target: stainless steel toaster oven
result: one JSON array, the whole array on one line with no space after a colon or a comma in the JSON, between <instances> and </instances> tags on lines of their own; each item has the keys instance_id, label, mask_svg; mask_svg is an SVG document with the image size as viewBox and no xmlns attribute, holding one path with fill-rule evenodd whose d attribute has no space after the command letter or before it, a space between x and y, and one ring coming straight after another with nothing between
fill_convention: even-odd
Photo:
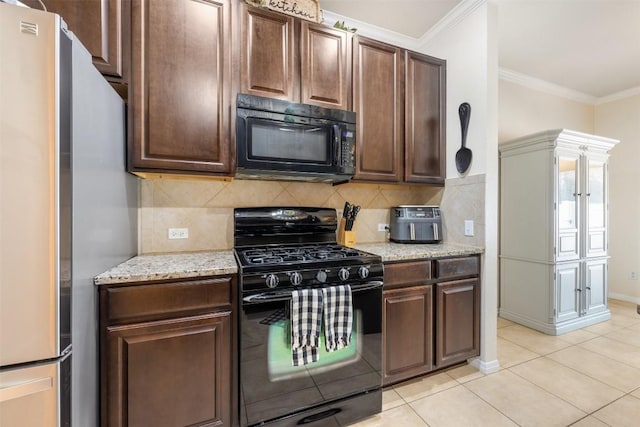
<instances>
[{"instance_id":1,"label":"stainless steel toaster oven","mask_svg":"<svg viewBox=\"0 0 640 427\"><path fill-rule=\"evenodd\" d=\"M439 243L443 239L441 215L439 206L419 205L404 205L390 208L390 219L389 228L391 241L402 243Z\"/></svg>"}]
</instances>

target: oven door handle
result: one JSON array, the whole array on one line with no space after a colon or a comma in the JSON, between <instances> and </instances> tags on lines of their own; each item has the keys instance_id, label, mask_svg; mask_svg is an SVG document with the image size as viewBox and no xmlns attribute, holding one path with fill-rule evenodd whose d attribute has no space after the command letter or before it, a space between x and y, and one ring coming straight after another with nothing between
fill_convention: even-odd
<instances>
[{"instance_id":1,"label":"oven door handle","mask_svg":"<svg viewBox=\"0 0 640 427\"><path fill-rule=\"evenodd\" d=\"M242 301L246 303L273 302L290 300L292 295L291 291L275 291L273 292L267 292L243 297ZM379 288L382 288L384 282L380 281L374 281L361 284L351 285L352 294L353 293Z\"/></svg>"}]
</instances>

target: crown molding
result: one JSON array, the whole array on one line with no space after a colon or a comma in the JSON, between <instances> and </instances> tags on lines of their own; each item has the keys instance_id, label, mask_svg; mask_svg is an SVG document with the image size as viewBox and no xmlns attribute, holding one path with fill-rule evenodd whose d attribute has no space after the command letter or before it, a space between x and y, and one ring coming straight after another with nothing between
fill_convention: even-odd
<instances>
[{"instance_id":1,"label":"crown molding","mask_svg":"<svg viewBox=\"0 0 640 427\"><path fill-rule=\"evenodd\" d=\"M513 83L542 92L561 97L587 104L595 105L598 100L596 97L552 83L539 79L508 69L500 67L499 70L499 79Z\"/></svg>"},{"instance_id":2,"label":"crown molding","mask_svg":"<svg viewBox=\"0 0 640 427\"><path fill-rule=\"evenodd\" d=\"M456 26L477 10L478 8L487 3L487 0L463 0L450 11L416 41L419 47L423 47L445 30Z\"/></svg>"},{"instance_id":3,"label":"crown molding","mask_svg":"<svg viewBox=\"0 0 640 427\"><path fill-rule=\"evenodd\" d=\"M368 37L397 46L412 50L417 50L418 44L416 38L405 35L371 24L348 17L326 10L322 10L323 22L324 24L332 26L338 21L344 21L348 27L358 28L356 34Z\"/></svg>"},{"instance_id":4,"label":"crown molding","mask_svg":"<svg viewBox=\"0 0 640 427\"><path fill-rule=\"evenodd\" d=\"M416 38L398 33L384 28L351 18L326 10L322 10L323 18L323 22L328 25L332 26L338 21L344 21L347 26L357 28L357 33L369 37L398 46L417 51L440 33L459 24L470 15L487 2L487 0L463 0L442 18L430 29L424 34L420 38Z\"/></svg>"},{"instance_id":5,"label":"crown molding","mask_svg":"<svg viewBox=\"0 0 640 427\"><path fill-rule=\"evenodd\" d=\"M607 103L616 101L634 96L640 95L640 86L633 88L602 97L598 98L595 105L601 105Z\"/></svg>"},{"instance_id":6,"label":"crown molding","mask_svg":"<svg viewBox=\"0 0 640 427\"><path fill-rule=\"evenodd\" d=\"M599 105L635 96L640 94L640 86L602 97L596 97L536 78L508 69L500 67L499 72L499 79L513 83L535 90L564 98L578 102L593 105Z\"/></svg>"}]
</instances>

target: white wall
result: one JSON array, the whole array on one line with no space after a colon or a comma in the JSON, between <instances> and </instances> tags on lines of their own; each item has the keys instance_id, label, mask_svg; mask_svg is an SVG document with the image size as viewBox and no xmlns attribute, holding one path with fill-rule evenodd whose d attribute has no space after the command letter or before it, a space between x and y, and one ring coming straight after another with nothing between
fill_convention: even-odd
<instances>
[{"instance_id":1,"label":"white wall","mask_svg":"<svg viewBox=\"0 0 640 427\"><path fill-rule=\"evenodd\" d=\"M545 130L556 129L567 129L594 134L594 125L595 109L593 105L583 103L529 88L518 84L500 79L499 84L499 142L505 142L523 136Z\"/></svg>"},{"instance_id":2,"label":"white wall","mask_svg":"<svg viewBox=\"0 0 640 427\"><path fill-rule=\"evenodd\" d=\"M635 272L637 277L640 273L640 94L627 98L596 106L595 113L595 133L620 140L619 144L611 151L610 164L610 180L609 184L610 194L610 219L609 253L611 257L609 263L609 297L640 303L640 281L630 279L631 272Z\"/></svg>"},{"instance_id":3,"label":"white wall","mask_svg":"<svg viewBox=\"0 0 640 427\"><path fill-rule=\"evenodd\" d=\"M497 86L498 78L497 55L497 9L492 3L480 2L477 7L461 19L445 27L420 48L421 52L447 60L447 182L443 197L442 208L444 217L455 218L464 207L464 202L448 197L448 191L469 187L472 193L479 193L484 207L479 231L484 233L484 260L482 274L481 313L481 357L473 363L486 373L498 369L496 329L497 316L498 172L498 136L497 129L498 99ZM466 146L473 151L473 160L468 171L460 176L455 165L455 155L460 147L461 133L458 109L462 102L468 102L471 106L471 115ZM455 224L448 224L449 235L455 235L451 227L463 228L463 220ZM472 203L478 197L471 197L465 202ZM447 199L457 203L449 205ZM470 185L464 185L468 180Z\"/></svg>"}]
</instances>

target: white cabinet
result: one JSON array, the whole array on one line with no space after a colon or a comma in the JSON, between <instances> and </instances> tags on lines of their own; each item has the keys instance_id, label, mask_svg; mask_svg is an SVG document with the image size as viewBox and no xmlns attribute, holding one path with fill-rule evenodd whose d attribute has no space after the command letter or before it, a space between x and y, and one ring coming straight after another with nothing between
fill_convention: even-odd
<instances>
[{"instance_id":1,"label":"white cabinet","mask_svg":"<svg viewBox=\"0 0 640 427\"><path fill-rule=\"evenodd\" d=\"M608 199L607 195L608 151L619 141L567 130L551 130L517 139L500 145L500 224L500 316L550 334L557 335L609 319L610 313L607 307L607 281Z\"/></svg>"}]
</instances>

